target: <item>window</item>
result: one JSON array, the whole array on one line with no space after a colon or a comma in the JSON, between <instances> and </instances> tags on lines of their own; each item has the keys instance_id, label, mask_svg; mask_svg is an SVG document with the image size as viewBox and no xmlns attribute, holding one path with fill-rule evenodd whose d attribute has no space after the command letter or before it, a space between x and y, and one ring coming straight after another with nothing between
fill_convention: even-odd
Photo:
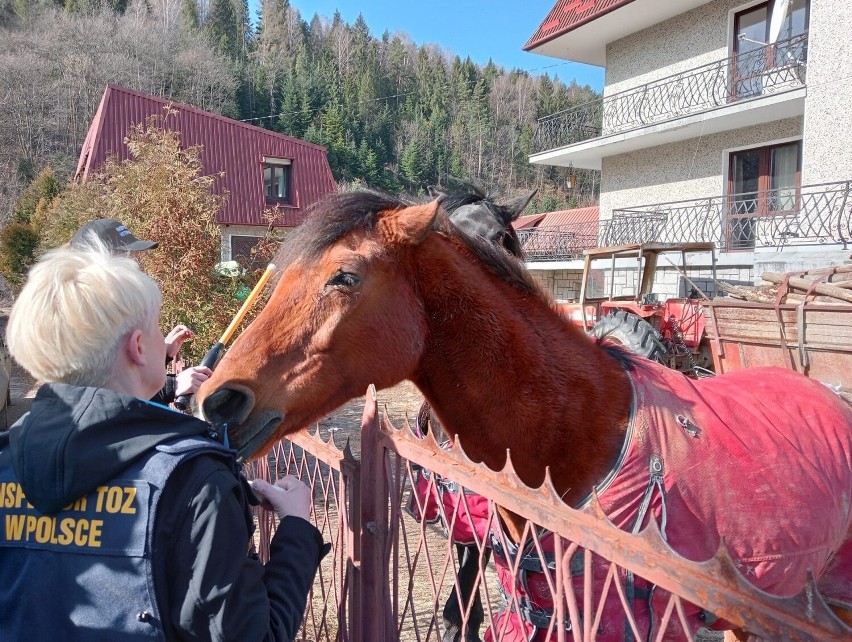
<instances>
[{"instance_id":1,"label":"window","mask_svg":"<svg viewBox=\"0 0 852 642\"><path fill-rule=\"evenodd\" d=\"M259 258L252 256L252 251L261 239L260 237L233 235L230 237L231 251L231 259L236 260L243 266L247 266L252 269L262 268L265 264Z\"/></svg>"},{"instance_id":2,"label":"window","mask_svg":"<svg viewBox=\"0 0 852 642\"><path fill-rule=\"evenodd\" d=\"M280 204L287 204L291 203L290 193L291 163L290 159L284 159L264 157L263 161L263 174L265 199L266 203L271 205Z\"/></svg>"},{"instance_id":3,"label":"window","mask_svg":"<svg viewBox=\"0 0 852 642\"><path fill-rule=\"evenodd\" d=\"M735 14L733 47L734 55L732 74L732 96L735 100L762 94L766 83L770 85L795 79L783 76L767 78L765 72L781 68L791 68L798 73L797 63L804 61L806 56L806 37L808 25L809 0L770 0Z\"/></svg>"},{"instance_id":4,"label":"window","mask_svg":"<svg viewBox=\"0 0 852 642\"><path fill-rule=\"evenodd\" d=\"M754 247L760 217L794 214L798 211L801 175L801 141L793 142L731 153L730 160L728 192L729 196L728 245L730 249L750 249Z\"/></svg>"}]
</instances>

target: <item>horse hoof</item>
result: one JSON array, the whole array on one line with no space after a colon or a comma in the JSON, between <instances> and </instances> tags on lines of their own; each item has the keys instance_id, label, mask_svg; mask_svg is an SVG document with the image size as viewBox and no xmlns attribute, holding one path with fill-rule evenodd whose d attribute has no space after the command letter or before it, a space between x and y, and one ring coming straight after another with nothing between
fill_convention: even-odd
<instances>
[{"instance_id":1,"label":"horse hoof","mask_svg":"<svg viewBox=\"0 0 852 642\"><path fill-rule=\"evenodd\" d=\"M452 624L445 621L444 633L441 639L441 642L483 642L476 631L468 630L463 638L462 635L460 626L456 624Z\"/></svg>"},{"instance_id":2,"label":"horse hoof","mask_svg":"<svg viewBox=\"0 0 852 642\"><path fill-rule=\"evenodd\" d=\"M461 642L461 635L460 628L455 625L447 625L444 631L442 638L442 642Z\"/></svg>"}]
</instances>

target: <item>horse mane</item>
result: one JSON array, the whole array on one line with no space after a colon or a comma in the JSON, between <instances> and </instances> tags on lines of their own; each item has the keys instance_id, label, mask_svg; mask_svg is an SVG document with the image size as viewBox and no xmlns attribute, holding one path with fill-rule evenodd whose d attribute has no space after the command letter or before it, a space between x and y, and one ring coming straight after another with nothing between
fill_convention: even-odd
<instances>
[{"instance_id":1,"label":"horse mane","mask_svg":"<svg viewBox=\"0 0 852 642\"><path fill-rule=\"evenodd\" d=\"M356 229L363 228L369 231L374 229L381 213L388 211L396 211L415 204L389 194L371 190L360 190L330 196L318 202L308 210L306 220L285 239L273 260L280 274L282 269L297 259L314 259L345 235ZM552 297L527 271L522 260L512 255L499 246L480 238L471 237L453 225L447 218L445 201L441 201L445 210L438 216L433 224L434 231L448 238L458 240L473 253L490 272L521 291L537 295L555 309ZM481 193L472 185L470 194Z\"/></svg>"},{"instance_id":2,"label":"horse mane","mask_svg":"<svg viewBox=\"0 0 852 642\"><path fill-rule=\"evenodd\" d=\"M605 352L615 359L627 371L632 371L636 362L638 355L622 345L614 342L608 341L606 336L595 338L595 344Z\"/></svg>"},{"instance_id":3,"label":"horse mane","mask_svg":"<svg viewBox=\"0 0 852 642\"><path fill-rule=\"evenodd\" d=\"M484 201L491 205L492 196L484 191L481 187L469 182L456 179L455 183L461 187L447 194L442 200L443 207L449 212L453 212L460 207Z\"/></svg>"},{"instance_id":4,"label":"horse mane","mask_svg":"<svg viewBox=\"0 0 852 642\"><path fill-rule=\"evenodd\" d=\"M307 210L305 221L289 234L279 248L273 261L279 270L300 258L309 260L317 257L325 250L351 231L361 228L373 231L381 212L400 210L413 204L395 196L374 190L360 190L358 191L332 195L317 202Z\"/></svg>"},{"instance_id":5,"label":"horse mane","mask_svg":"<svg viewBox=\"0 0 852 642\"><path fill-rule=\"evenodd\" d=\"M468 235L461 229L455 226L445 216L437 218L433 225L433 229L446 237L460 240L479 260L489 271L520 290L526 292L540 296L553 307L552 297L531 275L525 266L522 259L506 251L502 246L496 245L484 239Z\"/></svg>"}]
</instances>

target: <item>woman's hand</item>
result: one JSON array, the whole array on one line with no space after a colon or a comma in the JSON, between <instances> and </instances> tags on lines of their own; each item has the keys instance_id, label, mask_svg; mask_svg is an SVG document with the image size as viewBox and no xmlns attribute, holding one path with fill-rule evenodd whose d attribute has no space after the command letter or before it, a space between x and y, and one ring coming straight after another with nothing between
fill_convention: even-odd
<instances>
[{"instance_id":1,"label":"woman's hand","mask_svg":"<svg viewBox=\"0 0 852 642\"><path fill-rule=\"evenodd\" d=\"M202 383L208 379L212 374L212 370L205 366L193 366L195 367L186 368L176 375L175 388L175 397L195 395Z\"/></svg>"},{"instance_id":2,"label":"woman's hand","mask_svg":"<svg viewBox=\"0 0 852 642\"><path fill-rule=\"evenodd\" d=\"M182 345L185 341L190 340L194 337L194 332L189 328L183 324L179 324L172 329L165 338L166 351L167 357L174 358L178 353Z\"/></svg>"},{"instance_id":3,"label":"woman's hand","mask_svg":"<svg viewBox=\"0 0 852 642\"><path fill-rule=\"evenodd\" d=\"M274 485L260 479L252 480L251 485L253 490L261 500L261 505L268 510L274 510L280 519L289 516L296 516L308 521L312 506L312 500L310 488L296 477L291 475L287 475L277 480Z\"/></svg>"}]
</instances>

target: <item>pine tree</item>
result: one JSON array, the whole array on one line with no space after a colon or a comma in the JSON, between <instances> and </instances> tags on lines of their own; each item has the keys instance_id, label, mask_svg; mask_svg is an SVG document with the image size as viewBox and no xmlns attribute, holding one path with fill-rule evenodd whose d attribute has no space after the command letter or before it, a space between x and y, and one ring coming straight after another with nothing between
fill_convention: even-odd
<instances>
[{"instance_id":1,"label":"pine tree","mask_svg":"<svg viewBox=\"0 0 852 642\"><path fill-rule=\"evenodd\" d=\"M1 216L9 216L16 195L58 150L71 157L77 153L105 82L109 80L254 123L326 146L335 177L395 190L418 190L428 183L444 183L449 176L477 178L495 193L510 195L533 186L563 199L565 170L529 165L537 119L600 97L592 89L545 75L534 77L516 70L507 73L492 61L483 67L464 57L451 56L434 45L418 46L402 33L372 36L362 15L349 26L339 14L328 19L314 14L306 22L288 0L263 0L257 27L249 25L247 0L210 0L205 14L199 0L179 0L174 7L180 12L177 31L162 31L144 0L136 0L126 20L111 9L126 0L5 0L30 12L26 21L14 18L9 39L0 36L0 62L20 51L31 51L35 64L25 71L6 67L10 87L33 78L60 78L59 84L49 91L11 92L6 112L17 133L0 140L0 162L15 184L0 196ZM42 2L67 2L71 12L62 22L37 19ZM119 24L115 39L88 39L83 49L73 34L102 31L105 24ZM593 202L600 181L593 174L579 182L580 202ZM59 66L72 53L81 57L81 65Z\"/></svg>"},{"instance_id":2,"label":"pine tree","mask_svg":"<svg viewBox=\"0 0 852 642\"><path fill-rule=\"evenodd\" d=\"M237 12L233 0L210 0L207 19L205 25L205 30L218 52L235 60L240 58L243 52L244 39L243 34L243 22Z\"/></svg>"},{"instance_id":3,"label":"pine tree","mask_svg":"<svg viewBox=\"0 0 852 642\"><path fill-rule=\"evenodd\" d=\"M407 182L410 190L416 193L424 187L422 174L423 170L421 162L422 149L419 141L415 139L408 143L404 150L400 159L400 166L401 174Z\"/></svg>"}]
</instances>

